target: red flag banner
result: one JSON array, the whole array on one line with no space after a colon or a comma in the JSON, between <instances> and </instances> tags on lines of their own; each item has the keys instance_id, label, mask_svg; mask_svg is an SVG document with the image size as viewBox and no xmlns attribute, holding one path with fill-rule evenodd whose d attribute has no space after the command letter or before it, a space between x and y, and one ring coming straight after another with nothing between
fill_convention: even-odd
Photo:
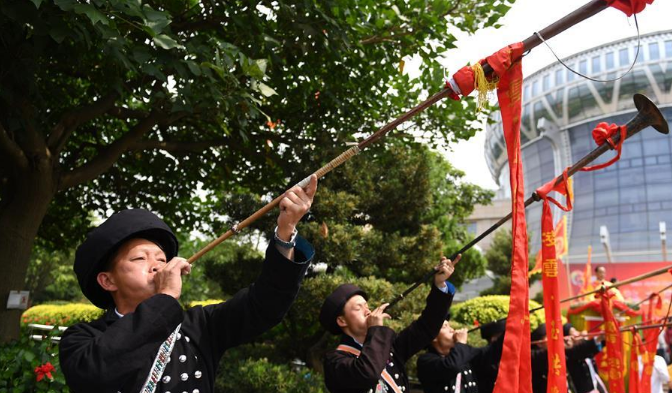
<instances>
[{"instance_id":1,"label":"red flag banner","mask_svg":"<svg viewBox=\"0 0 672 393\"><path fill-rule=\"evenodd\" d=\"M509 164L512 201L512 254L510 302L502 353L497 380L494 389L494 393L514 392L521 393L528 393L532 392L531 375L530 334L529 313L528 260L527 237L524 201L525 197L520 142L521 106L523 76L521 60L523 49L522 42L507 46L486 59L499 78L498 94Z\"/></svg>"},{"instance_id":2,"label":"red flag banner","mask_svg":"<svg viewBox=\"0 0 672 393\"><path fill-rule=\"evenodd\" d=\"M619 329L619 324L612 311L612 298L614 295L605 289L597 294L601 300L601 312L605 326L605 336L607 352L607 369L609 389L609 393L625 393L624 380L623 349L622 338Z\"/></svg>"},{"instance_id":3,"label":"red flag banner","mask_svg":"<svg viewBox=\"0 0 672 393\"><path fill-rule=\"evenodd\" d=\"M629 393L641 393L643 392L640 388L639 368L638 355L642 344L641 339L637 330L633 327L632 332L633 338L632 345L630 349L629 376L628 388Z\"/></svg>"},{"instance_id":4,"label":"red flag banner","mask_svg":"<svg viewBox=\"0 0 672 393\"><path fill-rule=\"evenodd\" d=\"M572 207L572 198L568 184L567 169L563 173L563 181L555 187L555 178L535 191L543 201L542 226L542 276L544 307L547 326L551 329L548 334L548 347L547 354L549 367L547 385L547 393L567 392L567 383L564 340L562 326L558 279L559 273L558 262L556 254L556 241L550 202L565 211L570 211ZM564 206L547 194L553 190L566 196L566 206Z\"/></svg>"},{"instance_id":5,"label":"red flag banner","mask_svg":"<svg viewBox=\"0 0 672 393\"><path fill-rule=\"evenodd\" d=\"M643 367L639 393L651 393L651 378L653 371L654 362L658 341L659 329L649 329L644 332L644 342L641 346L642 360ZM648 324L654 323L654 307L658 309L662 309L662 297L658 294L651 294L647 311L644 317L644 322Z\"/></svg>"}]
</instances>

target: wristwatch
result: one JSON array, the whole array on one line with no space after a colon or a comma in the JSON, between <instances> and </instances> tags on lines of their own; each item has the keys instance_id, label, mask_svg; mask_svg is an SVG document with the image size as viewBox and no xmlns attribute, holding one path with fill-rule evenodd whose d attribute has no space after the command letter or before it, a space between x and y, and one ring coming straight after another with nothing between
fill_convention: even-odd
<instances>
[{"instance_id":1,"label":"wristwatch","mask_svg":"<svg viewBox=\"0 0 672 393\"><path fill-rule=\"evenodd\" d=\"M290 249L295 247L296 243L296 237L298 233L298 232L295 227L289 239L289 241L285 241L279 238L278 233L278 228L277 225L274 231L274 239L277 245L283 248Z\"/></svg>"}]
</instances>

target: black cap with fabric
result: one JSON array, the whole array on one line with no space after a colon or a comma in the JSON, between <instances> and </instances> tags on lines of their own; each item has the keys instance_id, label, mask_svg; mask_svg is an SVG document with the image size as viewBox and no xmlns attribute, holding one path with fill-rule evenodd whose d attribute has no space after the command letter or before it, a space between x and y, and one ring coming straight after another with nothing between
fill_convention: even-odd
<instances>
[{"instance_id":1,"label":"black cap with fabric","mask_svg":"<svg viewBox=\"0 0 672 393\"><path fill-rule=\"evenodd\" d=\"M570 334L570 329L574 327L573 326L570 322L563 324L563 335L565 336L569 336Z\"/></svg>"},{"instance_id":2,"label":"black cap with fabric","mask_svg":"<svg viewBox=\"0 0 672 393\"><path fill-rule=\"evenodd\" d=\"M533 341L537 341L541 340L545 338L547 334L546 325L545 323L541 323L536 329L531 332L531 340Z\"/></svg>"},{"instance_id":3,"label":"black cap with fabric","mask_svg":"<svg viewBox=\"0 0 672 393\"><path fill-rule=\"evenodd\" d=\"M88 233L86 240L78 247L75 258L74 269L81 289L84 295L96 306L104 309L113 305L113 300L109 292L105 291L97 282L97 276L102 270L113 255L125 241L135 238L143 238L151 241L162 247L168 261L176 256L178 251L178 243L177 239L169 227L155 214L143 209L128 209L114 214L99 226Z\"/></svg>"},{"instance_id":4,"label":"black cap with fabric","mask_svg":"<svg viewBox=\"0 0 672 393\"><path fill-rule=\"evenodd\" d=\"M488 323L482 325L480 329L481 333L481 337L485 340L489 342L493 336L505 332L506 324L506 320L498 320Z\"/></svg>"},{"instance_id":5,"label":"black cap with fabric","mask_svg":"<svg viewBox=\"0 0 672 393\"><path fill-rule=\"evenodd\" d=\"M356 295L360 295L366 299L368 299L367 294L359 287L353 284L342 284L333 291L325 300L321 308L319 319L320 323L326 330L335 335L343 332L337 323L336 320L349 299Z\"/></svg>"}]
</instances>

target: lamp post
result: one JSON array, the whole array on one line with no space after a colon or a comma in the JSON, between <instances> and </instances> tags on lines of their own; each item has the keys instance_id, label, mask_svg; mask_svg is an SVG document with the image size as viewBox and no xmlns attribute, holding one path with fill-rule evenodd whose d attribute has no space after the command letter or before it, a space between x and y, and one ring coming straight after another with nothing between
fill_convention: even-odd
<instances>
[{"instance_id":1,"label":"lamp post","mask_svg":"<svg viewBox=\"0 0 672 393\"><path fill-rule=\"evenodd\" d=\"M601 226L600 227L600 240L602 244L604 247L608 263L612 263L613 261L612 259L610 243L609 238L609 232L607 226L603 225Z\"/></svg>"}]
</instances>

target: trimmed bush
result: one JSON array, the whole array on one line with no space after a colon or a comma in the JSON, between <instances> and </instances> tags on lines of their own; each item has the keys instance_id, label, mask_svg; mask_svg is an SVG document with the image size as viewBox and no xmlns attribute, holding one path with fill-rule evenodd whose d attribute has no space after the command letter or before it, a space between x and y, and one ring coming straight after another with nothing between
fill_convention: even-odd
<instances>
[{"instance_id":1,"label":"trimmed bush","mask_svg":"<svg viewBox=\"0 0 672 393\"><path fill-rule=\"evenodd\" d=\"M453 320L464 325L473 326L475 320L482 324L488 323L506 317L509 310L509 296L500 295L485 296L477 297L451 307L451 314ZM543 309L537 311L530 315L530 325L532 330L545 321L544 313ZM539 308L540 304L534 301L530 300L529 305L530 309Z\"/></svg>"},{"instance_id":2,"label":"trimmed bush","mask_svg":"<svg viewBox=\"0 0 672 393\"><path fill-rule=\"evenodd\" d=\"M234 364L225 365L220 370L221 374L216 378L216 391L244 393L255 393L259 392L278 393L290 392L295 393L325 393L324 383L321 375L308 370L294 371L286 364L272 364L265 358L260 359L247 359Z\"/></svg>"},{"instance_id":3,"label":"trimmed bush","mask_svg":"<svg viewBox=\"0 0 672 393\"><path fill-rule=\"evenodd\" d=\"M22 326L26 326L31 323L58 326L71 326L80 322L90 322L103 316L105 311L90 304L80 303L62 304L61 305L49 304L33 306L24 312L21 319Z\"/></svg>"}]
</instances>

